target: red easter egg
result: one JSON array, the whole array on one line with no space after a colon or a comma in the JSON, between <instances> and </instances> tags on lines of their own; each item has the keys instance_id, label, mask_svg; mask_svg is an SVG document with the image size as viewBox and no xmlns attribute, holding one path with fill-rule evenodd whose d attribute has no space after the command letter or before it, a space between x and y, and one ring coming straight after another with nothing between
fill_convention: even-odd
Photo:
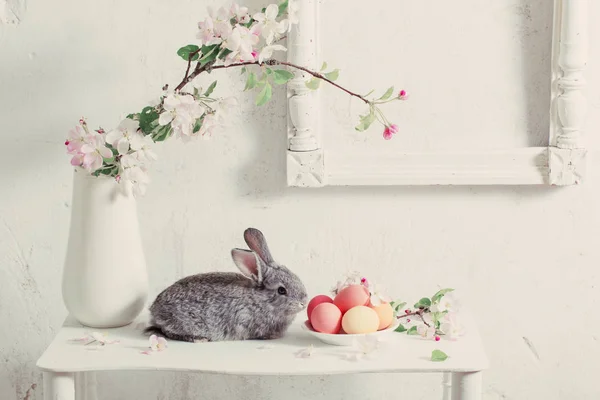
<instances>
[{"instance_id":1,"label":"red easter egg","mask_svg":"<svg viewBox=\"0 0 600 400\"><path fill-rule=\"evenodd\" d=\"M364 286L360 285L351 285L346 287L339 292L334 299L333 303L338 307L343 314L350 309L357 306L365 306L370 303L370 298L368 290Z\"/></svg>"},{"instance_id":2,"label":"red easter egg","mask_svg":"<svg viewBox=\"0 0 600 400\"><path fill-rule=\"evenodd\" d=\"M310 322L314 330L318 332L332 334L336 334L340 331L342 318L342 314L338 307L331 303L325 302L318 305L313 309Z\"/></svg>"},{"instance_id":3,"label":"red easter egg","mask_svg":"<svg viewBox=\"0 0 600 400\"><path fill-rule=\"evenodd\" d=\"M312 311L313 311L316 306L320 304L325 302L329 303L333 303L333 299L326 295L318 295L314 297L313 297L308 304L307 309L307 315L310 322L310 320Z\"/></svg>"}]
</instances>

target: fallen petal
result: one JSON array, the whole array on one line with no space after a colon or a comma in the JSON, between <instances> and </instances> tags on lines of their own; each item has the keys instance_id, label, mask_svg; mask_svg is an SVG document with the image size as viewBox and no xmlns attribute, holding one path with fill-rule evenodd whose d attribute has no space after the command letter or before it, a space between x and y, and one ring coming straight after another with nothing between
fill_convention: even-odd
<instances>
[{"instance_id":1,"label":"fallen petal","mask_svg":"<svg viewBox=\"0 0 600 400\"><path fill-rule=\"evenodd\" d=\"M311 357L314 352L314 346L312 345L311 344L308 348L302 349L295 353L297 358L307 358Z\"/></svg>"}]
</instances>

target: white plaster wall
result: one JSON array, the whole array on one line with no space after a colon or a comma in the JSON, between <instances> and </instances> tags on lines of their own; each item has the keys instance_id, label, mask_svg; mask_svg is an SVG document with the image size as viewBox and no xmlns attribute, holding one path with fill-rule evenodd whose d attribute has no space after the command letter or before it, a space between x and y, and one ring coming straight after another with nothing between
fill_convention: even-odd
<instances>
[{"instance_id":1,"label":"white plaster wall","mask_svg":"<svg viewBox=\"0 0 600 400\"><path fill-rule=\"evenodd\" d=\"M432 291L439 284L458 288L478 317L492 364L484 379L485 399L572 400L600 398L597 382L600 320L597 316L600 250L600 179L595 172L599 165L592 156L589 179L583 186L567 188L513 187L326 188L318 191L285 188L285 96L281 89L275 93L275 102L262 109L253 108L250 96L241 95L241 108L230 129L209 141L183 145L174 141L157 148L160 158L152 170L153 184L138 205L153 295L179 277L201 271L234 269L228 253L231 247L242 245L241 232L250 225L263 229L277 258L294 268L314 293L325 291L346 267L361 268L377 279L386 279L395 293L410 299ZM0 26L0 352L0 400L22 400L33 383L38 385L29 399L41 399L41 377L33 365L66 315L60 295L60 281L70 213L71 173L62 143L69 128L84 114L92 125L112 126L126 113L139 109L165 83L178 80L182 66L173 52L180 46L193 41L196 23L204 14L206 1L29 0L26 7L17 1L9 2L18 11L20 24ZM418 375L287 379L203 376L151 373L104 374L98 376L102 399L329 399L434 398L441 393L438 378ZM600 126L598 115L600 55L597 44L591 48L589 71L591 114L586 128L592 147ZM220 73L219 93L227 94L244 88L235 72L230 75ZM523 1L532 7L531 19L541 18L540 1ZM341 60L350 49L346 44L328 58ZM600 17L600 4L592 0L592 21ZM544 86L536 89L539 102L547 102ZM517 68L510 78L522 85L524 78ZM448 134L462 137L450 121ZM544 37L536 35L534 45L544 46ZM352 6L365 6L364 2L351 0ZM599 26L591 34L600 37Z\"/></svg>"}]
</instances>

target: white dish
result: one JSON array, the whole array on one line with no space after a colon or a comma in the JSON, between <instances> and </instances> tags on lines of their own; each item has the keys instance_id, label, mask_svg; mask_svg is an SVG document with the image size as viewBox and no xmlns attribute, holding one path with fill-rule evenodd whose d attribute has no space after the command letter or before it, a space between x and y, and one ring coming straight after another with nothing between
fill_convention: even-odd
<instances>
[{"instance_id":1,"label":"white dish","mask_svg":"<svg viewBox=\"0 0 600 400\"><path fill-rule=\"evenodd\" d=\"M399 325L399 321L394 321L391 326L383 330L366 334L328 334L315 331L307 319L302 325L302 328L310 334L325 343L338 346L353 346L355 339L362 337L376 337L381 340L384 340L384 337L394 332L394 331Z\"/></svg>"}]
</instances>

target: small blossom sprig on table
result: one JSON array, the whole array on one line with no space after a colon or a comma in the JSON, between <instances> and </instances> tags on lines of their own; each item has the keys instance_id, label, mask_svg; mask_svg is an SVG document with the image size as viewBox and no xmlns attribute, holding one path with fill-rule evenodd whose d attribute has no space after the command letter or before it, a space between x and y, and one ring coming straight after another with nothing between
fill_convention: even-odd
<instances>
[{"instance_id":1,"label":"small blossom sprig on table","mask_svg":"<svg viewBox=\"0 0 600 400\"><path fill-rule=\"evenodd\" d=\"M141 352L142 354L149 355L155 354L156 352L160 352L165 350L168 346L167 340L164 338L153 334L149 338L149 347L148 349Z\"/></svg>"},{"instance_id":2,"label":"small blossom sprig on table","mask_svg":"<svg viewBox=\"0 0 600 400\"><path fill-rule=\"evenodd\" d=\"M98 332L92 332L92 333L85 335L81 337L71 339L70 341L75 342L82 343L86 346L93 344L96 344L97 347L102 347L108 345L121 343L119 340L109 340L107 334Z\"/></svg>"},{"instance_id":3,"label":"small blossom sprig on table","mask_svg":"<svg viewBox=\"0 0 600 400\"><path fill-rule=\"evenodd\" d=\"M348 89L335 82L339 77L340 69L329 69L326 62L318 71L275 58L274 54L287 51L286 47L280 43L297 23L300 4L299 0L286 0L278 4L270 4L258 12L253 13L246 7L233 3L230 8L221 7L216 11L209 8L209 16L198 24L197 43L183 46L176 52L185 62L185 72L181 81L172 89L166 84L159 98L145 106L141 111L130 114L113 129L106 131L101 128L93 131L89 129L85 118L81 118L78 125L70 132L65 144L73 166L83 169L95 176L103 175L114 178L118 182L132 182L134 195L144 194L149 181L148 170L149 164L157 158L152 149L154 143L164 141L173 137L185 142L198 138L208 138L227 122L230 111L238 104L234 97L220 98L212 96L218 81L214 81L205 89L201 87L200 77L220 69L239 68L247 80L243 91L256 91L255 104L260 107L271 100L274 86L285 84L296 77L289 69L301 71L311 77L304 83L308 89L317 90L321 82L325 82L353 97L358 98L368 106L368 113L360 117L360 122L356 127L356 131L365 131L377 120L384 126L383 137L389 141L399 130L398 126L387 119L378 106L397 100L405 100L408 96L405 90L396 92L392 86L377 99L368 98L374 91L363 96Z\"/></svg>"},{"instance_id":4,"label":"small blossom sprig on table","mask_svg":"<svg viewBox=\"0 0 600 400\"><path fill-rule=\"evenodd\" d=\"M453 295L454 289L450 288L439 289L431 298L426 297L422 298L414 305L414 309L405 308L407 303L398 301L392 302L392 306L395 311L397 319L401 321L400 325L396 328L396 332L405 332L410 335L419 335L424 338L440 341L442 336L447 337L452 340L456 340L465 333L464 328L459 318L459 305L457 300ZM410 323L411 326L407 328Z\"/></svg>"}]
</instances>

